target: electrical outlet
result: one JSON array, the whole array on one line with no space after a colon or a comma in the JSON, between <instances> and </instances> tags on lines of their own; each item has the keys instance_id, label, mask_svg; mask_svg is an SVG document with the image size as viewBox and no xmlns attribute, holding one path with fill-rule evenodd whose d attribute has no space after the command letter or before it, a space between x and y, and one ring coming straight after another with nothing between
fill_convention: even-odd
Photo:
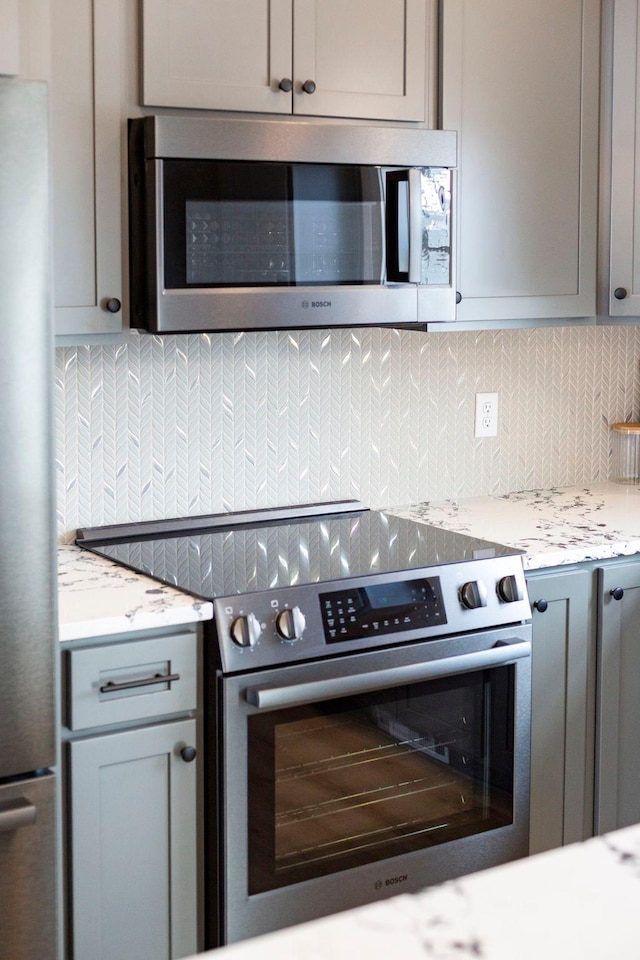
<instances>
[{"instance_id":1,"label":"electrical outlet","mask_svg":"<svg viewBox=\"0 0 640 960\"><path fill-rule=\"evenodd\" d=\"M475 438L497 437L498 415L498 393L479 393L475 395Z\"/></svg>"}]
</instances>

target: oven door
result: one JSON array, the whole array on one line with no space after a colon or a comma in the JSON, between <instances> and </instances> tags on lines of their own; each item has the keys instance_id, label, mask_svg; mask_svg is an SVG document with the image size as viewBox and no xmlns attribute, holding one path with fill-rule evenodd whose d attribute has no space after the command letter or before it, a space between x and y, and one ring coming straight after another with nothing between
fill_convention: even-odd
<instances>
[{"instance_id":1,"label":"oven door","mask_svg":"<svg viewBox=\"0 0 640 960\"><path fill-rule=\"evenodd\" d=\"M526 855L528 846L530 699L530 626L429 642L221 679L222 739L221 778L222 802L222 942L232 942L398 893L409 891Z\"/></svg>"}]
</instances>

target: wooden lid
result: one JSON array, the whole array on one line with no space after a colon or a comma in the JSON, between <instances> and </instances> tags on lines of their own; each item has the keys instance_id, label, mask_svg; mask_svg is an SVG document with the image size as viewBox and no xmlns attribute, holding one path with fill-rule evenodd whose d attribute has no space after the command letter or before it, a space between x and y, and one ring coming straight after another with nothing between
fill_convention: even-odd
<instances>
[{"instance_id":1,"label":"wooden lid","mask_svg":"<svg viewBox=\"0 0 640 960\"><path fill-rule=\"evenodd\" d=\"M611 429L621 432L633 434L640 433L640 423L628 422L624 422L622 423L615 423L611 425Z\"/></svg>"}]
</instances>

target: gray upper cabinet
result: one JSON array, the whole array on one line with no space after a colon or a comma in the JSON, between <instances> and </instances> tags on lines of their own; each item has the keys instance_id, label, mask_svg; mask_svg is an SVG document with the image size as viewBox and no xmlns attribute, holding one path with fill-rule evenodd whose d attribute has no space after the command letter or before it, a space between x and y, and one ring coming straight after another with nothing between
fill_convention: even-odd
<instances>
[{"instance_id":1,"label":"gray upper cabinet","mask_svg":"<svg viewBox=\"0 0 640 960\"><path fill-rule=\"evenodd\" d=\"M52 51L51 100L55 331L60 334L119 332L122 328L122 231L120 62L121 40L120 4L114 0L70 0L56 5L52 21Z\"/></svg>"},{"instance_id":2,"label":"gray upper cabinet","mask_svg":"<svg viewBox=\"0 0 640 960\"><path fill-rule=\"evenodd\" d=\"M614 7L613 42L613 74L611 132L611 201L610 264L608 297L609 315L617 317L640 317L640 193L636 171L640 154L640 85L638 79L638 68L640 48L640 6L637 0L616 0Z\"/></svg>"},{"instance_id":3,"label":"gray upper cabinet","mask_svg":"<svg viewBox=\"0 0 640 960\"><path fill-rule=\"evenodd\" d=\"M191 0L187 6L180 0L143 0L143 101L146 106L182 107L339 117L425 121L425 77L432 8L431 0L222 0Z\"/></svg>"},{"instance_id":4,"label":"gray upper cabinet","mask_svg":"<svg viewBox=\"0 0 640 960\"><path fill-rule=\"evenodd\" d=\"M0 75L12 76L18 74L19 70L19 11L18 0L0 0Z\"/></svg>"},{"instance_id":5,"label":"gray upper cabinet","mask_svg":"<svg viewBox=\"0 0 640 960\"><path fill-rule=\"evenodd\" d=\"M21 0L21 13L28 32L24 47L29 48L23 75L49 82L51 137L55 333L64 335L120 333L123 325L123 269L122 112L123 0Z\"/></svg>"},{"instance_id":6,"label":"gray upper cabinet","mask_svg":"<svg viewBox=\"0 0 640 960\"><path fill-rule=\"evenodd\" d=\"M446 0L442 8L442 126L459 132L458 235L458 321L477 321L595 316L598 171L599 54L600 0L539 0L535 3L515 3L511 0Z\"/></svg>"}]
</instances>

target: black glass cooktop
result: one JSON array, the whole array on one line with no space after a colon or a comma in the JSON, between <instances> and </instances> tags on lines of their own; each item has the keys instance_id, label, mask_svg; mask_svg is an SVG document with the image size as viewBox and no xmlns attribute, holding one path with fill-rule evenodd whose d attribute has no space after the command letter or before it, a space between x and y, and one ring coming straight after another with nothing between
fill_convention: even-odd
<instances>
[{"instance_id":1,"label":"black glass cooktop","mask_svg":"<svg viewBox=\"0 0 640 960\"><path fill-rule=\"evenodd\" d=\"M357 512L220 528L202 526L207 518L197 518L196 529L189 529L189 520L176 521L175 529L171 528L172 521L136 525L132 528L106 528L80 532L77 543L138 571L207 599L279 588L396 571L419 569L471 560L514 555L521 551L459 533L455 533L383 512L366 510ZM129 529L127 535L118 536L119 529Z\"/></svg>"}]
</instances>

